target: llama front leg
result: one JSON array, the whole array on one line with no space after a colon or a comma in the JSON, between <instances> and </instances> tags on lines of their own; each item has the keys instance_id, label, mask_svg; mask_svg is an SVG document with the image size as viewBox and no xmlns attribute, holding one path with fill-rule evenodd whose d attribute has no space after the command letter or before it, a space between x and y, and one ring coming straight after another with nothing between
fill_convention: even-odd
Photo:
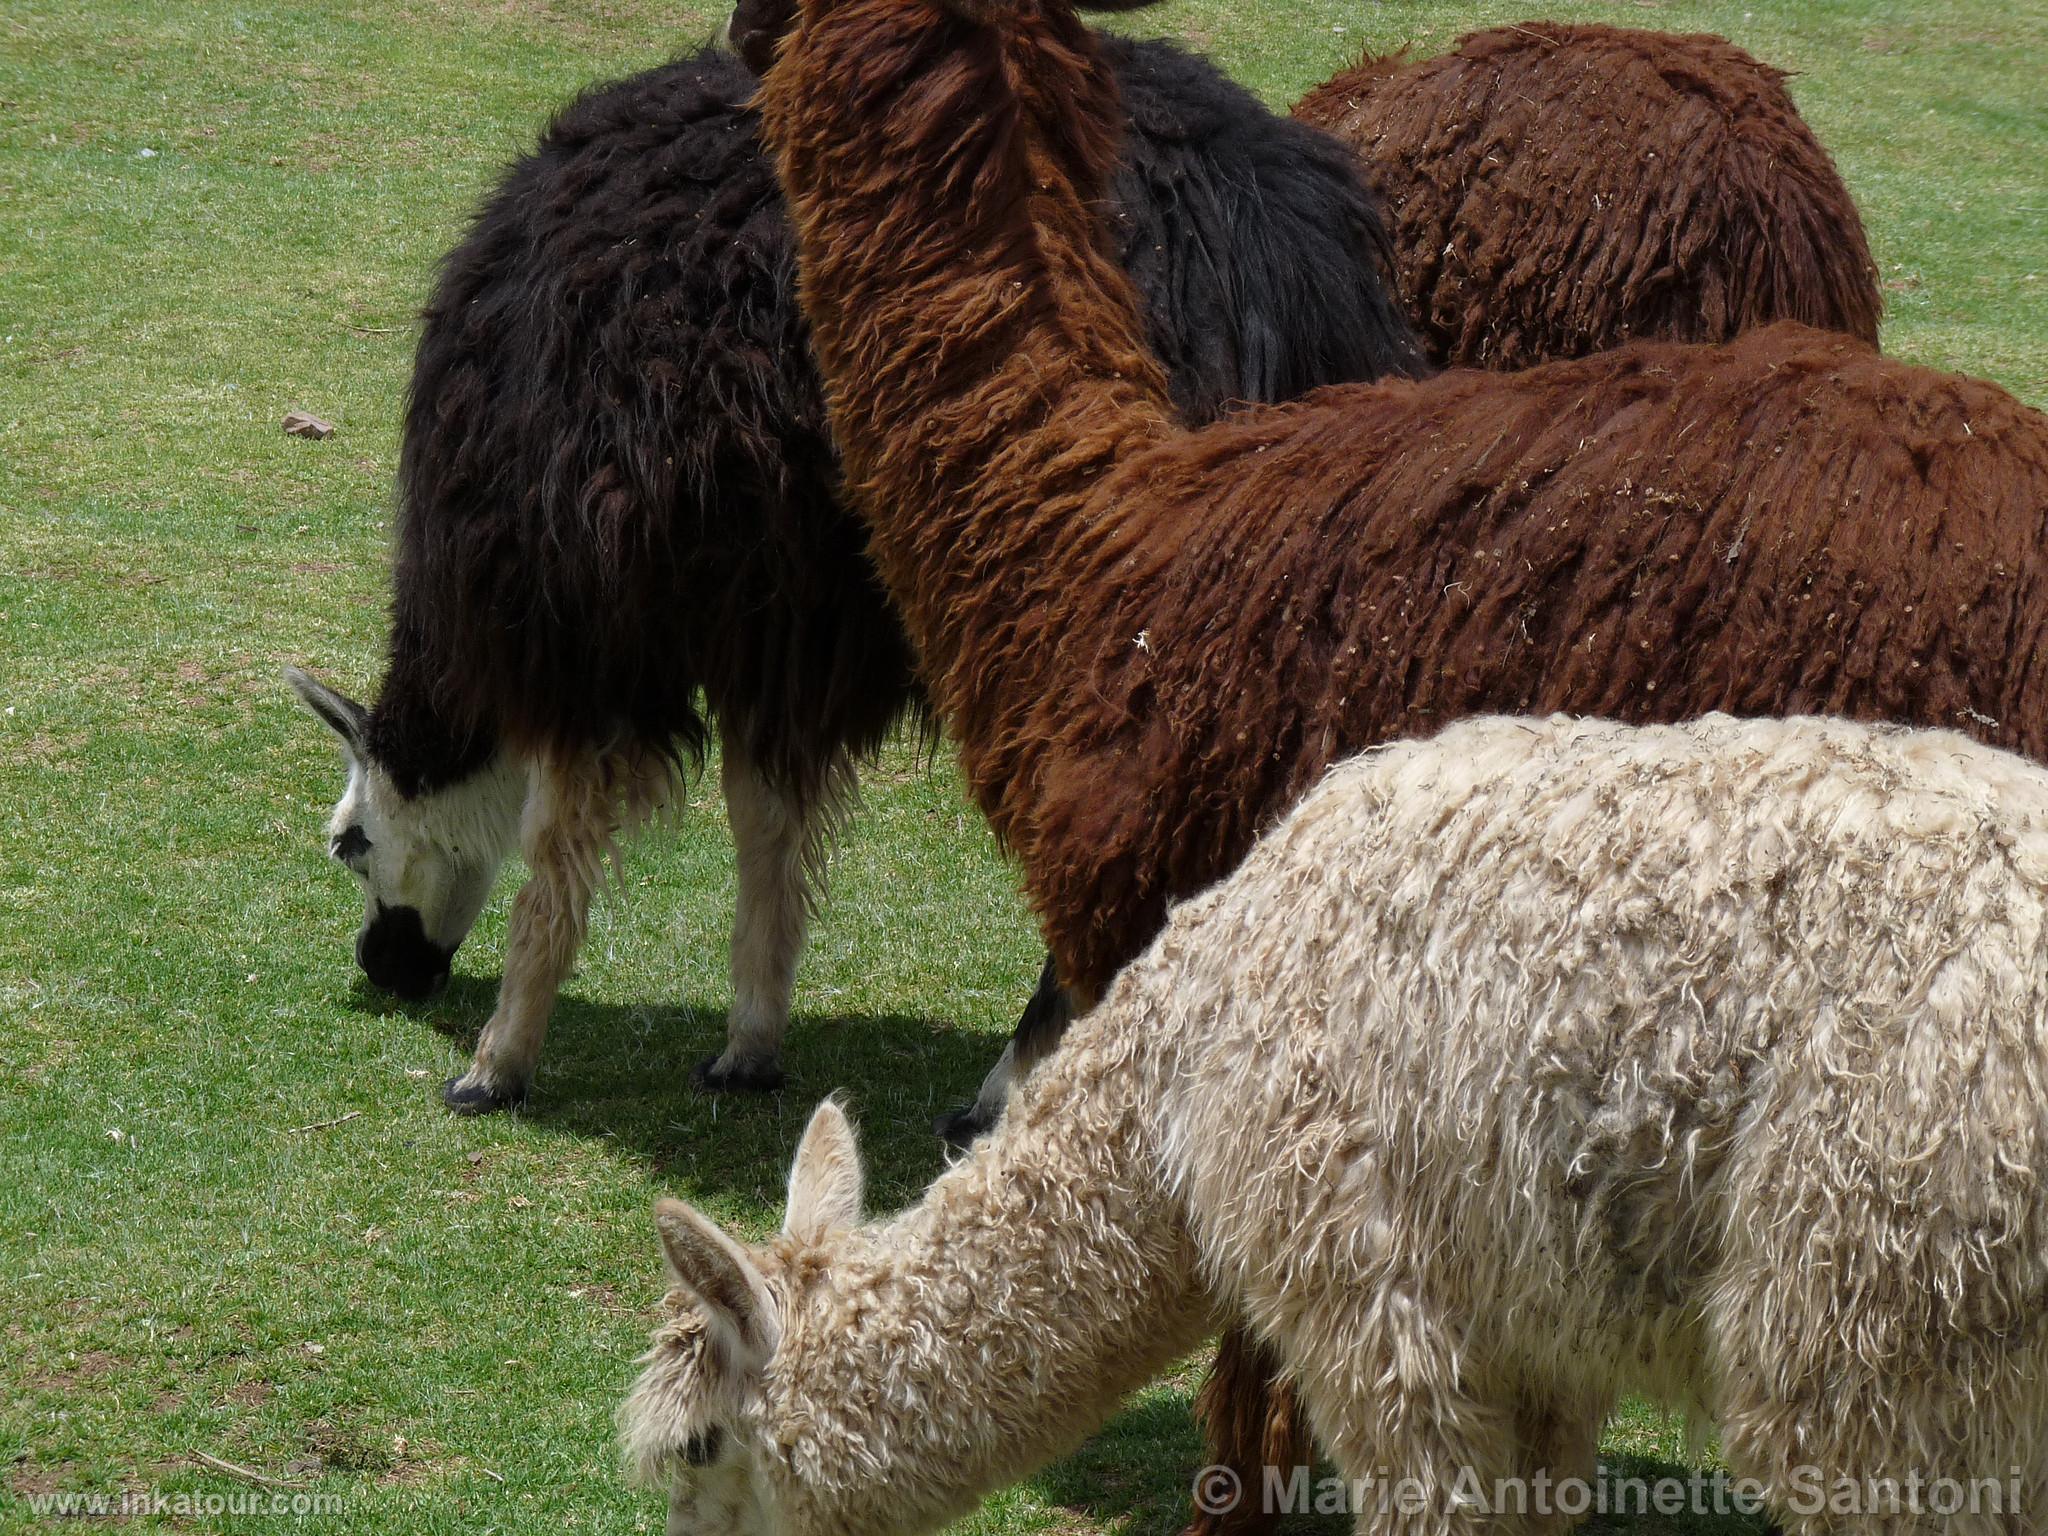
<instances>
[{"instance_id":1,"label":"llama front leg","mask_svg":"<svg viewBox=\"0 0 2048 1536\"><path fill-rule=\"evenodd\" d=\"M987 1075L973 1104L948 1111L936 1121L935 1132L953 1146L965 1148L995 1125L1013 1088L1056 1047L1076 1012L1073 1000L1059 980L1052 957L1046 957L1038 984L997 1063Z\"/></svg>"},{"instance_id":2,"label":"llama front leg","mask_svg":"<svg viewBox=\"0 0 2048 1536\"><path fill-rule=\"evenodd\" d=\"M1017 1046L1013 1036L986 1077L973 1103L944 1112L935 1121L934 1132L954 1148L965 1149L995 1125L1018 1075L1016 1064ZM1036 996L1028 1007L1036 1005Z\"/></svg>"},{"instance_id":3,"label":"llama front leg","mask_svg":"<svg viewBox=\"0 0 2048 1536\"><path fill-rule=\"evenodd\" d=\"M590 904L602 876L603 862L627 802L641 797L620 795L621 784L643 777L606 758L579 758L567 764L545 758L536 764L522 828L522 846L531 875L515 899L508 925L506 957L497 1005L482 1034L468 1072L444 1086L444 1103L458 1114L490 1113L522 1102L530 1086L552 1008L585 938Z\"/></svg>"},{"instance_id":4,"label":"llama front leg","mask_svg":"<svg viewBox=\"0 0 2048 1536\"><path fill-rule=\"evenodd\" d=\"M798 962L806 940L809 913L816 896L807 875L823 860L817 823L835 820L830 813L807 815L803 801L789 789L769 782L729 732L722 741L721 777L736 854L737 898L730 953L733 994L725 1052L699 1063L692 1076L703 1089L772 1091L784 1085L780 1054L788 1023ZM828 785L853 782L849 771L828 776Z\"/></svg>"},{"instance_id":5,"label":"llama front leg","mask_svg":"<svg viewBox=\"0 0 2048 1536\"><path fill-rule=\"evenodd\" d=\"M1470 1339L1423 1284L1364 1284L1356 1273L1332 1268L1320 1270L1307 1290L1324 1304L1306 1306L1299 1285L1267 1288L1254 1313L1276 1325L1270 1359L1298 1393L1303 1415L1286 1426L1292 1444L1267 1446L1266 1456L1303 1460L1312 1440L1326 1451L1342 1481L1356 1536L1547 1536L1576 1524L1579 1516L1561 1517L1551 1489L1557 1476L1589 1477L1601 1419L1597 1405L1522 1392L1513 1381L1473 1380L1465 1372L1473 1352ZM1265 1527L1287 1507L1284 1501L1260 1502Z\"/></svg>"},{"instance_id":6,"label":"llama front leg","mask_svg":"<svg viewBox=\"0 0 2048 1536\"><path fill-rule=\"evenodd\" d=\"M1519 1526L1504 1517L1502 1530L1518 1530L1522 1536L1561 1536L1583 1520L1583 1507L1565 1487L1569 1482L1590 1492L1598 1472L1599 1435L1613 1406L1612 1399L1589 1391L1575 1396L1525 1389L1515 1409L1515 1432L1520 1464L1516 1474L1527 1505ZM1496 1508L1508 1507L1508 1499L1496 1500Z\"/></svg>"}]
</instances>

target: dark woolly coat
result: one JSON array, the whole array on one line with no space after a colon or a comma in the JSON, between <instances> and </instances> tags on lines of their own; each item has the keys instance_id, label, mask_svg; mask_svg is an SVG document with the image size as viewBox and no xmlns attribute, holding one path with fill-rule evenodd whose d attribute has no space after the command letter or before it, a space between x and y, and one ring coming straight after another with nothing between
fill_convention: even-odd
<instances>
[{"instance_id":1,"label":"dark woolly coat","mask_svg":"<svg viewBox=\"0 0 2048 1536\"><path fill-rule=\"evenodd\" d=\"M404 427L390 669L371 721L371 750L408 793L457 779L502 740L523 750L584 748L622 737L700 755L708 705L771 776L800 795L814 794L835 752L870 750L914 699L909 652L864 554L865 532L835 497L837 471L794 283L792 240L772 168L758 145L754 78L733 55L710 49L587 94L558 116L536 153L518 161L443 267L425 316ZM1132 126L1105 216L1146 300L1149 334L1188 413L1208 420L1232 401L1283 399L1323 383L1421 369L1420 352L1393 296L1385 230L1344 146L1262 107L1206 64L1164 44L1104 43L1124 84Z\"/></svg>"},{"instance_id":2,"label":"dark woolly coat","mask_svg":"<svg viewBox=\"0 0 2048 1536\"><path fill-rule=\"evenodd\" d=\"M1889 362L1854 339L1783 322L1716 348L1654 342L1510 376L1461 370L1424 382L1341 388L1188 432L1142 351L1134 297L1087 214L1114 150L1115 81L1063 4L1042 0L1002 28L971 27L919 0L830 0L767 79L763 107L797 222L807 304L852 492L980 806L1019 859L1064 979L1092 994L1158 930L1168 905L1228 873L1264 827L1340 756L1474 712L1564 710L1651 722L1699 714L1825 712L1966 729L2000 745L2048 758L2048 420L1992 385Z\"/></svg>"},{"instance_id":3,"label":"dark woolly coat","mask_svg":"<svg viewBox=\"0 0 2048 1536\"><path fill-rule=\"evenodd\" d=\"M1403 296L1436 361L1508 369L1600 351L1633 339L1716 341L1785 318L1875 341L1883 300L1859 214L1828 154L1807 127L1783 84L1786 76L1721 38L1536 22L1468 34L1449 55L1421 62L1369 56L1298 103L1296 115L1353 143L1394 224Z\"/></svg>"}]
</instances>

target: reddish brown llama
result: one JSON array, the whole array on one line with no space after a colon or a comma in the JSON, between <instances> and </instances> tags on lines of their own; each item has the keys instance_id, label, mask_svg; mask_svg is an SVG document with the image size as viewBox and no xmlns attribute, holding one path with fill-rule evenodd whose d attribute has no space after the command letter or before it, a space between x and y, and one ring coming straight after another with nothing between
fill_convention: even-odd
<instances>
[{"instance_id":1,"label":"reddish brown llama","mask_svg":"<svg viewBox=\"0 0 2048 1536\"><path fill-rule=\"evenodd\" d=\"M763 93L764 121L798 228L801 288L854 503L980 806L1019 861L1063 978L1086 999L1157 930L1168 902L1214 881L1334 758L1474 712L1566 710L1650 722L1699 714L1825 712L1961 727L2039 758L2048 743L2048 421L1992 386L1887 362L1853 339L1780 324L1721 348L1649 343L1516 376L1458 372L1424 384L1336 389L1195 433L1182 429L1143 345L1135 303L1094 216L1115 144L1115 88L1064 0L808 0ZM1301 1436L1283 1395L1268 1412L1253 1350L1238 1338L1210 1395L1217 1454L1259 1489L1258 1458L1298 1461Z\"/></svg>"},{"instance_id":2,"label":"reddish brown llama","mask_svg":"<svg viewBox=\"0 0 2048 1536\"><path fill-rule=\"evenodd\" d=\"M1373 54L1303 98L1294 115L1351 143L1394 223L1401 288L1411 316L1438 363L1512 369L1603 350L1637 339L1720 341L1775 320L1791 319L1876 342L1883 299L1860 216L1830 157L1800 115L1778 71L1720 37L1536 22L1467 34L1451 53L1421 62Z\"/></svg>"}]
</instances>

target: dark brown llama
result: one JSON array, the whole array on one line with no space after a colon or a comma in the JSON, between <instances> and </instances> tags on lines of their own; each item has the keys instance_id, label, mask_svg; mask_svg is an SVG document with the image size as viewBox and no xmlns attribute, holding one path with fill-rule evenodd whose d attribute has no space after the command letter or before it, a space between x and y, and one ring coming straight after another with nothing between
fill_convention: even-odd
<instances>
[{"instance_id":1,"label":"dark brown llama","mask_svg":"<svg viewBox=\"0 0 2048 1536\"><path fill-rule=\"evenodd\" d=\"M1368 56L1300 101L1294 115L1350 142L1393 219L1401 286L1410 314L1438 363L1510 369L1602 351L1635 339L1719 341L1775 320L1795 320L1876 342L1883 298L1857 207L1784 86L1785 75L1721 38L1537 21L1467 34L1448 55L1415 63L1400 55Z\"/></svg>"},{"instance_id":2,"label":"dark brown llama","mask_svg":"<svg viewBox=\"0 0 2048 1536\"><path fill-rule=\"evenodd\" d=\"M1066 0L808 0L763 89L764 122L796 220L803 295L851 492L978 803L1019 861L1062 977L1088 997L1157 930L1168 902L1215 881L1334 758L1474 712L1558 710L1658 722L1702 713L1824 712L1962 728L2040 759L2048 743L2048 421L1991 385L1888 362L1853 338L1780 323L1719 347L1648 343L1510 376L1459 371L1425 383L1342 388L1189 432L1144 350L1135 301L1091 212L1113 164L1116 85ZM1260 1489L1259 1458L1298 1461L1302 1438L1283 1393L1269 1409L1256 1348L1237 1336L1209 1393L1212 1451Z\"/></svg>"},{"instance_id":3,"label":"dark brown llama","mask_svg":"<svg viewBox=\"0 0 2048 1536\"><path fill-rule=\"evenodd\" d=\"M579 950L606 848L668 795L676 762L701 757L714 718L739 871L726 1051L697 1070L708 1087L775 1086L805 922L833 827L850 800L857 761L918 703L905 644L864 555L865 532L836 498L836 467L793 285L791 237L751 107L757 79L732 55L712 48L587 94L556 119L537 152L516 163L442 270L426 315L406 414L388 673L369 710L298 673L299 690L347 747L350 785L330 824L331 847L367 888L357 957L374 983L417 996L437 989L515 840L533 873L512 906L501 995L468 1073L445 1090L457 1111L493 1110L525 1095L559 986ZM1344 146L1266 109L1204 62L1166 43L1105 41L1130 113L1114 187L1102 208L1148 307L1148 334L1185 412L1209 420L1237 401L1283 399L1325 382L1421 370L1421 353L1394 299L1384 228ZM1055 1024L1061 1011L1044 995L1025 1018Z\"/></svg>"}]
</instances>

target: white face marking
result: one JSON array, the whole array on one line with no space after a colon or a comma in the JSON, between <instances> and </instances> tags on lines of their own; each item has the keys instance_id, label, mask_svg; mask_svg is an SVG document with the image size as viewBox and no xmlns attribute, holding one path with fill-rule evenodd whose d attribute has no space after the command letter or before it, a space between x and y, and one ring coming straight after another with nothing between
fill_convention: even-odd
<instances>
[{"instance_id":1,"label":"white face marking","mask_svg":"<svg viewBox=\"0 0 2048 1536\"><path fill-rule=\"evenodd\" d=\"M477 775L437 792L406 799L381 769L350 757L347 785L328 826L329 847L357 876L365 889L365 928L376 918L380 907L418 911L425 937L445 951L455 951L474 925L514 839L525 790L525 772L503 755Z\"/></svg>"}]
</instances>

